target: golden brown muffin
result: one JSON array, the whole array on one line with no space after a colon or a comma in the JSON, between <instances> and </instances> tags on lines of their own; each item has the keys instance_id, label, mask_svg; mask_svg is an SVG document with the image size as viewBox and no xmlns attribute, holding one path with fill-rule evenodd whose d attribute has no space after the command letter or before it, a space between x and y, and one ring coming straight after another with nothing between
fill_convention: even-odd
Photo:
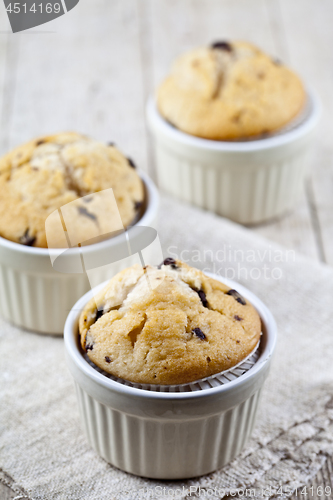
<instances>
[{"instance_id":1,"label":"golden brown muffin","mask_svg":"<svg viewBox=\"0 0 333 500\"><path fill-rule=\"evenodd\" d=\"M121 218L120 225L127 226L136 218L144 199L144 186L134 167L133 162L112 145L108 146L82 135L75 133L61 133L37 139L18 147L0 159L0 236L15 242L38 247L47 247L45 228L45 222L49 215L61 207L76 200L81 200L67 207L72 224L86 235L95 234L96 226L103 234L103 226L107 226L109 214L105 214L101 196L90 197L86 196L112 187L118 209L117 216ZM58 227L55 223L52 235L52 246L59 247L64 246L64 233L60 223Z\"/></svg>"},{"instance_id":2,"label":"golden brown muffin","mask_svg":"<svg viewBox=\"0 0 333 500\"><path fill-rule=\"evenodd\" d=\"M123 379L142 384L181 384L191 382L215 374L232 367L240 362L252 352L259 340L261 332L261 321L255 309L236 291L179 261L168 258L157 268L148 266L144 268L138 265L126 269L115 276L102 291L86 305L80 317L79 326L82 347L87 353L91 361L106 372Z\"/></svg>"},{"instance_id":3,"label":"golden brown muffin","mask_svg":"<svg viewBox=\"0 0 333 500\"><path fill-rule=\"evenodd\" d=\"M179 57L173 66L171 73L159 87L157 95L157 105L162 116L180 130L198 137L217 140L230 140L250 137L275 131L287 124L299 113L305 102L305 92L301 81L293 72L278 61L274 60L250 43L238 42L218 42L208 47L201 47Z\"/></svg>"}]
</instances>

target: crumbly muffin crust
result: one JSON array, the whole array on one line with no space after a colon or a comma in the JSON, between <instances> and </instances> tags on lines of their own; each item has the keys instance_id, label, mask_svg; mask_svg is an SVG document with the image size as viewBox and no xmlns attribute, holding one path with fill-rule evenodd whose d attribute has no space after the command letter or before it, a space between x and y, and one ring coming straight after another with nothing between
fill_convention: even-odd
<instances>
[{"instance_id":1,"label":"crumbly muffin crust","mask_svg":"<svg viewBox=\"0 0 333 500\"><path fill-rule=\"evenodd\" d=\"M299 113L305 102L305 93L302 83L296 74L278 61L274 60L250 43L236 41L231 43L225 42L218 42L208 47L202 47L191 51L181 56L175 61L171 73L160 86L157 93L157 105L162 116L179 129L191 135L214 140L232 140L270 133L286 125Z\"/></svg>"},{"instance_id":2,"label":"crumbly muffin crust","mask_svg":"<svg viewBox=\"0 0 333 500\"><path fill-rule=\"evenodd\" d=\"M125 227L134 221L143 205L144 189L142 182L134 167L134 163L112 145L106 145L85 136L75 133L60 133L55 135L39 138L18 147L0 159L0 236L15 242L38 247L47 247L45 228L45 222L49 215L61 207L83 197L112 187L122 223ZM96 200L84 198L81 205L77 205L76 218L77 227L83 227L87 234L94 233L93 228L100 224L103 217L103 209ZM60 226L58 239L55 231L52 238L53 246L62 247L64 240L63 231Z\"/></svg>"},{"instance_id":3,"label":"crumbly muffin crust","mask_svg":"<svg viewBox=\"0 0 333 500\"><path fill-rule=\"evenodd\" d=\"M80 316L79 329L82 348L86 351L91 361L106 372L123 379L142 384L181 384L191 382L227 369L239 363L252 352L259 340L261 332L261 322L257 311L235 290L231 290L224 284L181 262L169 258L158 268L148 266L144 268L138 265L128 268L116 275L96 297L89 301Z\"/></svg>"}]
</instances>

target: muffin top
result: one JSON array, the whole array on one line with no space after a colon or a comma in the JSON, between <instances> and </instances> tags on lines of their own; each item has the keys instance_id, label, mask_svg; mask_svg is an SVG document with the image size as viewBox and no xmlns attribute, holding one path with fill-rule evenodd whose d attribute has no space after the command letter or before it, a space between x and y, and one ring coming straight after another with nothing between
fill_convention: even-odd
<instances>
[{"instance_id":1,"label":"muffin top","mask_svg":"<svg viewBox=\"0 0 333 500\"><path fill-rule=\"evenodd\" d=\"M0 159L0 236L15 242L38 247L48 247L44 223L50 214L67 204L76 200L75 210L69 210L72 225L85 234L84 240L89 239L89 234L95 235L97 226L102 232L103 226L108 226L101 196L87 197L112 187L114 196L119 225L127 226L134 221L143 205L144 195L143 184L134 167L133 162L112 145L108 146L85 136L75 133L61 133L55 135L39 138L18 147ZM50 223L55 222L50 228L52 236L52 247L64 247L64 232L61 224L56 223L55 218L51 218Z\"/></svg>"},{"instance_id":2,"label":"muffin top","mask_svg":"<svg viewBox=\"0 0 333 500\"><path fill-rule=\"evenodd\" d=\"M250 43L238 41L233 43L217 42L208 47L198 48L179 57L174 64L171 73L159 87L157 95L157 105L162 116L173 125L186 133L203 138L217 140L232 140L270 133L284 126L298 114L305 102L305 92L301 81L293 72L278 61L272 59Z\"/></svg>"},{"instance_id":3,"label":"muffin top","mask_svg":"<svg viewBox=\"0 0 333 500\"><path fill-rule=\"evenodd\" d=\"M140 384L179 384L188 383L215 374L232 367L240 362L252 352L259 340L261 333L261 322L257 311L238 292L179 261L168 258L159 268L147 266L143 268L138 265L128 268L116 275L101 292L89 301L80 316L79 327L82 348L86 351L91 361L106 372L123 379Z\"/></svg>"}]
</instances>

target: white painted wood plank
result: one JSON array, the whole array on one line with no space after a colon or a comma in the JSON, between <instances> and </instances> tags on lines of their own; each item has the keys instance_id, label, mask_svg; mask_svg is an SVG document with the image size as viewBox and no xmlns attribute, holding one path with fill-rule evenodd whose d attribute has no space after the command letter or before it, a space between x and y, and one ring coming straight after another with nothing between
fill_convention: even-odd
<instances>
[{"instance_id":1,"label":"white painted wood plank","mask_svg":"<svg viewBox=\"0 0 333 500\"><path fill-rule=\"evenodd\" d=\"M12 500L17 496L15 492L13 491L8 487L2 483L0 481L0 496L1 500Z\"/></svg>"},{"instance_id":2,"label":"white painted wood plank","mask_svg":"<svg viewBox=\"0 0 333 500\"><path fill-rule=\"evenodd\" d=\"M146 140L143 110L143 90L142 85L138 17L136 2L125 2L121 0L94 0L94 2L81 2L70 12L47 25L47 29L56 32L40 34L19 34L19 55L15 95L12 113L9 117L9 145L12 146L37 135L63 130L77 130L104 141L114 141L125 153L134 158L141 168L146 168Z\"/></svg>"},{"instance_id":3,"label":"white painted wood plank","mask_svg":"<svg viewBox=\"0 0 333 500\"><path fill-rule=\"evenodd\" d=\"M333 54L332 50L333 42L332 22L333 16L333 4L328 0L317 2L313 0L281 0L281 9L285 24L290 56L293 65L299 70L305 81L315 89L323 103L323 114L318 129L312 173L313 199L318 218L317 230L324 246L323 251L327 263L333 264L333 139L333 124L332 120L333 112Z\"/></svg>"},{"instance_id":4,"label":"white painted wood plank","mask_svg":"<svg viewBox=\"0 0 333 500\"><path fill-rule=\"evenodd\" d=\"M0 152L6 149L8 135L7 118L11 113L16 79L17 57L17 38L15 41L15 36L12 34L8 18L3 5L0 10L0 131Z\"/></svg>"},{"instance_id":5,"label":"white painted wood plank","mask_svg":"<svg viewBox=\"0 0 333 500\"><path fill-rule=\"evenodd\" d=\"M302 198L293 211L281 218L252 228L253 231L269 239L296 251L300 252L309 257L318 260L321 255L317 247L315 236L312 225L310 211L305 194L305 189Z\"/></svg>"},{"instance_id":6,"label":"white painted wood plank","mask_svg":"<svg viewBox=\"0 0 333 500\"><path fill-rule=\"evenodd\" d=\"M236 0L185 0L181 2L174 0L150 0L151 10L152 55L153 66L153 89L162 80L167 73L173 60L181 53L196 46L209 44L213 41L221 39L246 39L266 48L269 52L273 51L274 47L267 15L263 0Z\"/></svg>"}]
</instances>

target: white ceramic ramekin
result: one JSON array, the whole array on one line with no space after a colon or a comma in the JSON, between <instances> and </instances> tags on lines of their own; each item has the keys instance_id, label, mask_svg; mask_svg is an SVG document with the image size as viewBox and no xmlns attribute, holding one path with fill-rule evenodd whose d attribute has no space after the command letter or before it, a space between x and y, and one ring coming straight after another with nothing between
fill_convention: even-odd
<instances>
[{"instance_id":1,"label":"white ceramic ramekin","mask_svg":"<svg viewBox=\"0 0 333 500\"><path fill-rule=\"evenodd\" d=\"M226 384L192 392L156 392L128 386L107 377L91 366L85 359L79 343L78 328L79 314L93 293L88 293L77 302L67 318L64 335L67 364L75 382L81 418L87 439L96 452L108 462L121 469L134 474L151 478L166 479L183 479L209 473L223 466L235 457L243 448L253 428L261 389L267 376L276 341L276 325L273 317L265 305L247 289L227 279L222 280L232 288L235 288L255 306L262 320L262 335L259 358L252 368L238 378Z\"/></svg>"},{"instance_id":2,"label":"white ceramic ramekin","mask_svg":"<svg viewBox=\"0 0 333 500\"><path fill-rule=\"evenodd\" d=\"M14 324L27 329L43 333L62 334L66 318L74 303L91 288L88 278L86 273L69 274L56 271L52 266L50 257L58 255L59 250L30 247L15 243L0 237L0 313L5 319ZM117 252L121 254L123 240L120 235L105 241L84 247L69 250L65 257L70 267L72 263L74 268L78 256L82 255L84 259L98 263L103 259L108 252ZM154 227L156 223L159 203L159 196L155 185L145 173L139 172L145 184L147 200L145 212L137 224L139 226ZM104 282L106 278L111 277L122 269L137 262L137 255L129 256L125 261L120 260L105 268L96 269L92 278L94 284Z\"/></svg>"},{"instance_id":3,"label":"white ceramic ramekin","mask_svg":"<svg viewBox=\"0 0 333 500\"><path fill-rule=\"evenodd\" d=\"M297 120L284 130L269 137L255 140L229 142L208 140L195 137L180 131L167 122L159 113L152 97L147 104L147 120L155 140L156 160L159 188L178 198L231 219L239 223L248 224L258 223L280 215L294 207L300 196L307 167L310 146L314 130L320 115L320 104L314 93L309 90L307 104L301 120Z\"/></svg>"}]
</instances>

